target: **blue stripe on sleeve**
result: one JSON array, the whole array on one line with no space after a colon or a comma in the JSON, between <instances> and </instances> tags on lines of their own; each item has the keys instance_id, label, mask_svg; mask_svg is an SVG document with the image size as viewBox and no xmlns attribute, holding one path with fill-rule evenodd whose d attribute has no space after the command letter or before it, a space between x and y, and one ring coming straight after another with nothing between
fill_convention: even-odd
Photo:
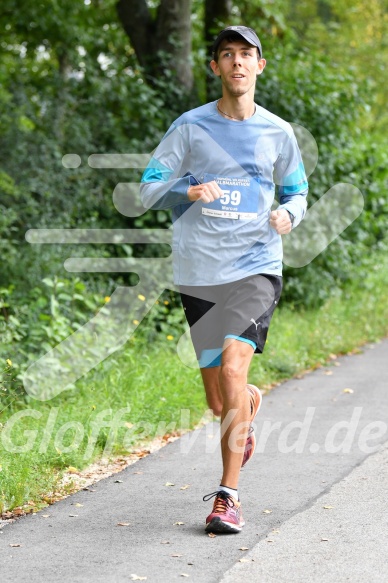
<instances>
[{"instance_id":1,"label":"blue stripe on sleeve","mask_svg":"<svg viewBox=\"0 0 388 583\"><path fill-rule=\"evenodd\" d=\"M154 182L160 181L164 182L168 181L173 172L172 170L165 166L156 159L152 157L147 167L142 176L141 183Z\"/></svg>"},{"instance_id":2,"label":"blue stripe on sleeve","mask_svg":"<svg viewBox=\"0 0 388 583\"><path fill-rule=\"evenodd\" d=\"M281 193L286 195L291 194L299 193L308 188L308 184L303 163L300 163L295 171L288 175L284 177L280 189Z\"/></svg>"}]
</instances>

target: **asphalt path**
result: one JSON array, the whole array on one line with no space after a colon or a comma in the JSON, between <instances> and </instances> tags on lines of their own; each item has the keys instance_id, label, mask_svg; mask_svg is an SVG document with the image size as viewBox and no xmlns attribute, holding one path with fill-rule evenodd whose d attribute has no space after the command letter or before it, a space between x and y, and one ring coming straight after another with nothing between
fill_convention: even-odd
<instances>
[{"instance_id":1,"label":"asphalt path","mask_svg":"<svg viewBox=\"0 0 388 583\"><path fill-rule=\"evenodd\" d=\"M204 531L205 518L213 504L201 502L203 495L214 491L219 483L221 468L216 423L212 423L179 439L121 472L34 515L29 515L3 528L0 537L0 582L5 583L107 582L118 583L134 580L167 583L187 579L196 583L283 582L388 582L388 508L388 339L367 347L359 354L342 357L325 367L281 385L264 398L256 426L258 449L253 459L242 472L239 489L246 526L240 534L209 537Z\"/></svg>"},{"instance_id":2,"label":"asphalt path","mask_svg":"<svg viewBox=\"0 0 388 583\"><path fill-rule=\"evenodd\" d=\"M299 583L307 581L330 583L350 583L388 582L388 519L387 500L388 478L388 445L383 450L368 457L346 477L317 499L313 506L298 514L282 524L263 539L250 551L245 554L244 561L236 563L222 578L222 583L247 583L247 581L260 581L260 583Z\"/></svg>"}]
</instances>

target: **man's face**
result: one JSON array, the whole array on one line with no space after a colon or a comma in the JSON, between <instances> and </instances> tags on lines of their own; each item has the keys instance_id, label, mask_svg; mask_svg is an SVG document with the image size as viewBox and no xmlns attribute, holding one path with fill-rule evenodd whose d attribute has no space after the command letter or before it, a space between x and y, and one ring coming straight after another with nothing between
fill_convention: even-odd
<instances>
[{"instance_id":1,"label":"man's face","mask_svg":"<svg viewBox=\"0 0 388 583\"><path fill-rule=\"evenodd\" d=\"M266 63L265 59L258 59L258 52L256 47L250 45L243 40L231 42L227 40L223 40L220 45L218 52L218 62L213 60L210 64L214 73L221 78L224 90L232 96L239 96L251 92L253 96L257 76L261 73L264 68Z\"/></svg>"}]
</instances>

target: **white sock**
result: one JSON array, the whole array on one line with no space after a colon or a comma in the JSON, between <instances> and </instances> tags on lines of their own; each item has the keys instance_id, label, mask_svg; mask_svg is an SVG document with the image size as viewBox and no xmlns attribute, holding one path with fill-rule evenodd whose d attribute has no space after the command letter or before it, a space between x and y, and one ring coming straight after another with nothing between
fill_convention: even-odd
<instances>
[{"instance_id":1,"label":"white sock","mask_svg":"<svg viewBox=\"0 0 388 583\"><path fill-rule=\"evenodd\" d=\"M228 487L227 487L221 484L220 485L218 489L219 491L223 491L227 493L233 497L234 499L238 501L239 499L238 491L239 490Z\"/></svg>"}]
</instances>

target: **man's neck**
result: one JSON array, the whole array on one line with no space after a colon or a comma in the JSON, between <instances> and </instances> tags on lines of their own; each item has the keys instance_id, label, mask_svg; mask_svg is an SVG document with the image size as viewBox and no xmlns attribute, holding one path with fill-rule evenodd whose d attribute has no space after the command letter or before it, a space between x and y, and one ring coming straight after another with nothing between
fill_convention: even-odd
<instances>
[{"instance_id":1,"label":"man's neck","mask_svg":"<svg viewBox=\"0 0 388 583\"><path fill-rule=\"evenodd\" d=\"M223 117L237 121L242 121L248 119L254 115L255 111L255 104L252 96L246 94L246 95L235 97L227 95L223 95L221 99L217 103L217 107L219 112Z\"/></svg>"}]
</instances>

